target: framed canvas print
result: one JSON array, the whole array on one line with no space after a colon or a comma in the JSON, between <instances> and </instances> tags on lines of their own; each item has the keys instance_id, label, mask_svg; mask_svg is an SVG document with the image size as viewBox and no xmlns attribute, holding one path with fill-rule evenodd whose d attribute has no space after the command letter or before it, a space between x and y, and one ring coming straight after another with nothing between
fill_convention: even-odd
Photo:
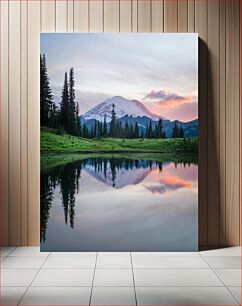
<instances>
[{"instance_id":1,"label":"framed canvas print","mask_svg":"<svg viewBox=\"0 0 242 306\"><path fill-rule=\"evenodd\" d=\"M41 218L40 239L42 251L197 251L198 247L198 43L198 34L118 33L73 33L63 34L41 33L40 67L41 174Z\"/></svg>"}]
</instances>

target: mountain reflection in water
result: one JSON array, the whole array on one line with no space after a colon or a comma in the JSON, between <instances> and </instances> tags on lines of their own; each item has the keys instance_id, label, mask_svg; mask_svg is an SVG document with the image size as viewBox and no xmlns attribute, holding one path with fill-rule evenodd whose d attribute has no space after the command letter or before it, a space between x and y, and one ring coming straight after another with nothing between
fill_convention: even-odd
<instances>
[{"instance_id":1,"label":"mountain reflection in water","mask_svg":"<svg viewBox=\"0 0 242 306\"><path fill-rule=\"evenodd\" d=\"M184 163L164 162L157 160L152 160L116 157L89 157L50 168L41 171L41 250L75 251L116 250L122 251L129 250L174 250L181 248L181 242L186 250L195 250L197 246L197 163ZM178 241L174 238L169 242L164 234L172 232L172 226L175 232L179 233L180 244L172 246L173 240ZM128 242L118 243L116 239L123 236ZM185 217L184 221L179 220L179 215ZM157 241L152 245L152 235ZM190 239L192 242L184 242L184 239Z\"/></svg>"}]
</instances>

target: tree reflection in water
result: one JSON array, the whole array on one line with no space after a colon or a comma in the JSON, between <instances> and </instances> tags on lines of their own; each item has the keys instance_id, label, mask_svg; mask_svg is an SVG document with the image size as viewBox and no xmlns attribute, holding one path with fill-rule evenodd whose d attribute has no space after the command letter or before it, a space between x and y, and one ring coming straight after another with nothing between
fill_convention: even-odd
<instances>
[{"instance_id":1,"label":"tree reflection in water","mask_svg":"<svg viewBox=\"0 0 242 306\"><path fill-rule=\"evenodd\" d=\"M75 219L75 196L79 191L79 179L81 176L81 171L87 169L95 172L93 173L101 173L105 183L111 179L112 187L116 189L116 180L118 171L134 171L141 168L144 169L156 169L158 168L161 173L163 162L161 161L140 159L119 158L113 157L108 158L102 157L92 157L65 164L66 165L57 166L41 172L41 201L40 236L41 243L46 241L46 234L51 207L55 197L54 193L57 186L59 186L60 190L65 223L74 229ZM183 167L189 166L194 162L184 162L178 164L183 165ZM97 175L95 179L100 179Z\"/></svg>"}]
</instances>

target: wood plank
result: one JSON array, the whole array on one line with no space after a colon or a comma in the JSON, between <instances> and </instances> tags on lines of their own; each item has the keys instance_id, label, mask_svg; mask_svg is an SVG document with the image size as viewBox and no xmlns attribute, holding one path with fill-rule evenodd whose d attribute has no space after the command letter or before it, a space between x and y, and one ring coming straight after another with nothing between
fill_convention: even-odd
<instances>
[{"instance_id":1,"label":"wood plank","mask_svg":"<svg viewBox=\"0 0 242 306\"><path fill-rule=\"evenodd\" d=\"M93 32L103 32L104 28L103 17L103 0L94 0L90 1L90 31Z\"/></svg>"},{"instance_id":2,"label":"wood plank","mask_svg":"<svg viewBox=\"0 0 242 306\"><path fill-rule=\"evenodd\" d=\"M188 0L178 0L178 32L188 32Z\"/></svg>"},{"instance_id":3,"label":"wood plank","mask_svg":"<svg viewBox=\"0 0 242 306\"><path fill-rule=\"evenodd\" d=\"M239 183L240 177L239 173L240 155L240 147L239 143L240 139L239 123L240 105L240 56L239 52L240 34L239 30L240 26L239 22L240 20L239 16L240 12L239 1L226 1L226 246L239 245L240 234L239 236L240 212L239 202L240 198Z\"/></svg>"},{"instance_id":4,"label":"wood plank","mask_svg":"<svg viewBox=\"0 0 242 306\"><path fill-rule=\"evenodd\" d=\"M239 158L240 165L239 169L240 173L240 181L239 185L240 197L240 204L239 208L240 212L239 233L239 245L242 246L242 201L242 75L241 77L242 71L242 51L241 47L242 41L242 7L241 0L239 4L240 10L240 21L239 19L240 27L239 25L240 33L240 46L239 44L240 50L239 49L240 54L240 58L239 56L240 64L240 109L240 145L239 150L240 148L240 154Z\"/></svg>"},{"instance_id":5,"label":"wood plank","mask_svg":"<svg viewBox=\"0 0 242 306\"><path fill-rule=\"evenodd\" d=\"M120 3L120 32L131 32L132 30L132 5L131 0L121 0Z\"/></svg>"},{"instance_id":6,"label":"wood plank","mask_svg":"<svg viewBox=\"0 0 242 306\"><path fill-rule=\"evenodd\" d=\"M23 0L21 3L21 59L20 57L21 64L20 68L21 72L20 77L21 75L20 84L21 88L20 105L21 106L20 113L21 120L20 127L21 156L21 162L20 160L21 170L21 181L20 179L21 187L21 245L27 245L27 240L28 232L27 223L28 195L27 197L28 189L28 182L27 178L28 166L28 152L27 129L28 108L27 101L27 54L27 38L28 33L27 24L27 0Z\"/></svg>"},{"instance_id":7,"label":"wood plank","mask_svg":"<svg viewBox=\"0 0 242 306\"><path fill-rule=\"evenodd\" d=\"M188 0L188 32L192 32L191 33L195 32L195 3L194 1L196 0Z\"/></svg>"},{"instance_id":8,"label":"wood plank","mask_svg":"<svg viewBox=\"0 0 242 306\"><path fill-rule=\"evenodd\" d=\"M67 0L67 18L68 28L68 32L73 32L74 28L74 5L73 0Z\"/></svg>"},{"instance_id":9,"label":"wood plank","mask_svg":"<svg viewBox=\"0 0 242 306\"><path fill-rule=\"evenodd\" d=\"M74 32L88 32L89 30L89 1L85 0L80 1L78 0L74 0Z\"/></svg>"},{"instance_id":10,"label":"wood plank","mask_svg":"<svg viewBox=\"0 0 242 306\"><path fill-rule=\"evenodd\" d=\"M10 1L9 4L9 182L10 186L9 191L9 241L10 245L20 245L20 168L20 2L14 1Z\"/></svg>"},{"instance_id":11,"label":"wood plank","mask_svg":"<svg viewBox=\"0 0 242 306\"><path fill-rule=\"evenodd\" d=\"M8 224L9 224L8 220L9 216L8 212L9 198L8 199L9 187L9 149L8 116L9 99L8 88L8 81L9 77L8 68L8 39L9 41L8 32L8 1L0 1L1 15L1 21L0 25L1 37L0 45L1 51L0 55L1 57L1 65L0 69L1 79L1 88L0 92L1 98L0 124L1 150L0 154L1 178L1 210L2 219L1 226L2 239L1 241L3 245L8 245L9 241L8 236Z\"/></svg>"},{"instance_id":12,"label":"wood plank","mask_svg":"<svg viewBox=\"0 0 242 306\"><path fill-rule=\"evenodd\" d=\"M40 58L40 1L36 0L28 2L28 114L32 114L28 116L28 192L28 245L39 245L40 237L40 101L40 88L39 86L40 78L39 74L40 70L39 56Z\"/></svg>"},{"instance_id":13,"label":"wood plank","mask_svg":"<svg viewBox=\"0 0 242 306\"><path fill-rule=\"evenodd\" d=\"M151 30L151 1L147 0L139 0L138 3L138 32L150 32Z\"/></svg>"},{"instance_id":14,"label":"wood plank","mask_svg":"<svg viewBox=\"0 0 242 306\"><path fill-rule=\"evenodd\" d=\"M56 3L55 1L51 1L41 0L41 31L44 32L55 32L56 30Z\"/></svg>"},{"instance_id":15,"label":"wood plank","mask_svg":"<svg viewBox=\"0 0 242 306\"><path fill-rule=\"evenodd\" d=\"M152 17L151 24L152 32L163 32L164 30L164 1L162 0L156 1L158 0L153 0L152 3Z\"/></svg>"},{"instance_id":16,"label":"wood plank","mask_svg":"<svg viewBox=\"0 0 242 306\"><path fill-rule=\"evenodd\" d=\"M132 26L132 32L137 32L138 30L138 1L136 0L132 0L132 17L131 21L132 23L131 28Z\"/></svg>"},{"instance_id":17,"label":"wood plank","mask_svg":"<svg viewBox=\"0 0 242 306\"><path fill-rule=\"evenodd\" d=\"M220 106L219 83L220 66L219 61L219 2L215 1L208 1L208 35L207 39L208 51L208 74L207 78L208 86L208 245L215 246L219 246L220 238L219 230L220 222L220 213L219 215L220 208L219 185L219 161L220 157L219 150L220 142L219 144L220 132Z\"/></svg>"},{"instance_id":18,"label":"wood plank","mask_svg":"<svg viewBox=\"0 0 242 306\"><path fill-rule=\"evenodd\" d=\"M195 1L195 31L199 33L199 39L200 37L199 46L199 94L198 92L199 100L199 151L198 155L199 165L199 209L199 246L207 246L208 239L207 216L208 211L207 200L207 133L207 48L206 44L207 38L207 1Z\"/></svg>"},{"instance_id":19,"label":"wood plank","mask_svg":"<svg viewBox=\"0 0 242 306\"><path fill-rule=\"evenodd\" d=\"M68 17L67 12L67 1L65 0L57 0L56 3L56 32L67 32L68 25L67 20Z\"/></svg>"},{"instance_id":20,"label":"wood plank","mask_svg":"<svg viewBox=\"0 0 242 306\"><path fill-rule=\"evenodd\" d=\"M119 1L117 0L113 0L109 1L104 1L104 32L118 32L120 31L119 8Z\"/></svg>"},{"instance_id":21,"label":"wood plank","mask_svg":"<svg viewBox=\"0 0 242 306\"><path fill-rule=\"evenodd\" d=\"M219 79L220 85L220 164L219 168L220 176L220 246L225 246L226 236L226 226L225 228L226 222L226 124L225 126L226 118L226 0L221 0L220 3L220 75Z\"/></svg>"},{"instance_id":22,"label":"wood plank","mask_svg":"<svg viewBox=\"0 0 242 306\"><path fill-rule=\"evenodd\" d=\"M176 0L164 0L164 32L177 32L178 30L178 1ZM180 1L182 0L178 0Z\"/></svg>"}]
</instances>

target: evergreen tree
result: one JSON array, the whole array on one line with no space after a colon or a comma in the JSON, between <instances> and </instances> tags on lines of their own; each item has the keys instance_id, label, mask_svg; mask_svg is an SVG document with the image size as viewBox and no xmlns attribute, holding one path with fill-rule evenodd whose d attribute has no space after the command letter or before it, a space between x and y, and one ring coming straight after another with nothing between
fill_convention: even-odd
<instances>
[{"instance_id":1,"label":"evergreen tree","mask_svg":"<svg viewBox=\"0 0 242 306\"><path fill-rule=\"evenodd\" d=\"M80 121L79 119L80 128L80 132L79 136L82 137L83 137L82 132L82 126Z\"/></svg>"},{"instance_id":2,"label":"evergreen tree","mask_svg":"<svg viewBox=\"0 0 242 306\"><path fill-rule=\"evenodd\" d=\"M103 134L103 128L102 123L100 120L99 129L99 136L100 138Z\"/></svg>"},{"instance_id":3,"label":"evergreen tree","mask_svg":"<svg viewBox=\"0 0 242 306\"><path fill-rule=\"evenodd\" d=\"M104 117L103 130L103 136L106 137L108 133L107 126L106 117L106 113Z\"/></svg>"},{"instance_id":4,"label":"evergreen tree","mask_svg":"<svg viewBox=\"0 0 242 306\"><path fill-rule=\"evenodd\" d=\"M68 113L68 128L67 132L73 135L75 135L77 131L76 108L77 107L75 101L75 92L74 85L75 87L74 74L74 70L75 69L71 68L69 74L69 94Z\"/></svg>"},{"instance_id":5,"label":"evergreen tree","mask_svg":"<svg viewBox=\"0 0 242 306\"><path fill-rule=\"evenodd\" d=\"M60 105L60 121L61 125L65 128L66 131L69 131L69 113L68 108L69 98L68 87L68 83L67 72L65 72L64 83L62 91L62 93Z\"/></svg>"},{"instance_id":6,"label":"evergreen tree","mask_svg":"<svg viewBox=\"0 0 242 306\"><path fill-rule=\"evenodd\" d=\"M173 138L178 138L179 136L179 129L176 121L173 128L172 137Z\"/></svg>"},{"instance_id":7,"label":"evergreen tree","mask_svg":"<svg viewBox=\"0 0 242 306\"><path fill-rule=\"evenodd\" d=\"M163 128L162 119L159 119L158 123L157 132L157 137L159 138L163 138Z\"/></svg>"},{"instance_id":8,"label":"evergreen tree","mask_svg":"<svg viewBox=\"0 0 242 306\"><path fill-rule=\"evenodd\" d=\"M126 119L124 130L124 136L125 138L129 138L129 127L128 122Z\"/></svg>"},{"instance_id":9,"label":"evergreen tree","mask_svg":"<svg viewBox=\"0 0 242 306\"><path fill-rule=\"evenodd\" d=\"M129 130L129 134L131 139L135 137L135 132L134 127L132 123L130 123Z\"/></svg>"},{"instance_id":10,"label":"evergreen tree","mask_svg":"<svg viewBox=\"0 0 242 306\"><path fill-rule=\"evenodd\" d=\"M99 121L97 121L96 130L96 137L100 138L102 135L102 123Z\"/></svg>"},{"instance_id":11,"label":"evergreen tree","mask_svg":"<svg viewBox=\"0 0 242 306\"><path fill-rule=\"evenodd\" d=\"M75 113L76 119L76 135L79 136L80 136L81 132L81 126L79 114L79 105L80 104L76 103L76 115Z\"/></svg>"},{"instance_id":12,"label":"evergreen tree","mask_svg":"<svg viewBox=\"0 0 242 306\"><path fill-rule=\"evenodd\" d=\"M149 126L147 122L146 126L146 130L145 137L148 138L149 138Z\"/></svg>"},{"instance_id":13,"label":"evergreen tree","mask_svg":"<svg viewBox=\"0 0 242 306\"><path fill-rule=\"evenodd\" d=\"M54 102L51 107L50 112L49 122L48 126L54 128L58 128L59 126L59 111L56 105L55 104Z\"/></svg>"},{"instance_id":14,"label":"evergreen tree","mask_svg":"<svg viewBox=\"0 0 242 306\"><path fill-rule=\"evenodd\" d=\"M90 138L94 138L94 126L91 127Z\"/></svg>"},{"instance_id":15,"label":"evergreen tree","mask_svg":"<svg viewBox=\"0 0 242 306\"><path fill-rule=\"evenodd\" d=\"M93 131L93 138L96 138L97 136L97 123L95 119L95 121Z\"/></svg>"},{"instance_id":16,"label":"evergreen tree","mask_svg":"<svg viewBox=\"0 0 242 306\"><path fill-rule=\"evenodd\" d=\"M135 126L134 137L137 138L139 138L139 130L137 122L136 121Z\"/></svg>"},{"instance_id":17,"label":"evergreen tree","mask_svg":"<svg viewBox=\"0 0 242 306\"><path fill-rule=\"evenodd\" d=\"M89 133L85 123L85 121L82 128L82 137L87 138L89 138Z\"/></svg>"},{"instance_id":18,"label":"evergreen tree","mask_svg":"<svg viewBox=\"0 0 242 306\"><path fill-rule=\"evenodd\" d=\"M155 138L159 138L158 125L158 123L156 123L155 127L155 131L153 131L153 137Z\"/></svg>"},{"instance_id":19,"label":"evergreen tree","mask_svg":"<svg viewBox=\"0 0 242 306\"><path fill-rule=\"evenodd\" d=\"M42 56L40 54L40 118L41 126L49 126L50 122L50 118L53 113L52 114L54 104L53 99L52 91L50 86L46 63L46 57L44 53Z\"/></svg>"},{"instance_id":20,"label":"evergreen tree","mask_svg":"<svg viewBox=\"0 0 242 306\"><path fill-rule=\"evenodd\" d=\"M144 136L144 132L142 128L140 138L142 138L143 140Z\"/></svg>"},{"instance_id":21,"label":"evergreen tree","mask_svg":"<svg viewBox=\"0 0 242 306\"><path fill-rule=\"evenodd\" d=\"M112 108L111 115L110 130L110 137L115 137L116 133L116 117L115 106L113 103Z\"/></svg>"},{"instance_id":22,"label":"evergreen tree","mask_svg":"<svg viewBox=\"0 0 242 306\"><path fill-rule=\"evenodd\" d=\"M182 126L180 126L179 131L179 138L184 138L184 130Z\"/></svg>"},{"instance_id":23,"label":"evergreen tree","mask_svg":"<svg viewBox=\"0 0 242 306\"><path fill-rule=\"evenodd\" d=\"M150 120L150 122L148 128L148 138L152 138L153 134L152 124Z\"/></svg>"}]
</instances>

